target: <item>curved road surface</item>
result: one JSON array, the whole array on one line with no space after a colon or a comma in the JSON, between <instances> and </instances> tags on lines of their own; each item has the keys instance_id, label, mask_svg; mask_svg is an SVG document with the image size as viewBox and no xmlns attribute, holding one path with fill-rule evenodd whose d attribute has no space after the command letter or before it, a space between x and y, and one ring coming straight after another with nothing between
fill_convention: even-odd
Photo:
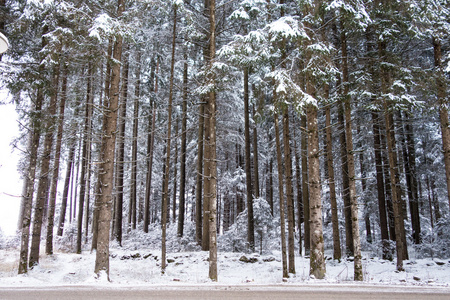
<instances>
[{"instance_id":1,"label":"curved road surface","mask_svg":"<svg viewBox=\"0 0 450 300\"><path fill-rule=\"evenodd\" d=\"M209 285L203 286L121 287L113 286L112 287L76 286L41 287L16 287L0 288L0 299L5 300L32 299L61 300L82 299L93 300L101 299L107 300L124 299L128 300L137 299L175 299L179 300L186 299L255 299L259 300L266 299L274 300L289 299L343 299L347 300L360 299L396 299L421 300L430 299L437 300L441 299L450 300L450 288L443 287L387 286L320 285L296 286L287 285L263 286L239 286Z\"/></svg>"}]
</instances>

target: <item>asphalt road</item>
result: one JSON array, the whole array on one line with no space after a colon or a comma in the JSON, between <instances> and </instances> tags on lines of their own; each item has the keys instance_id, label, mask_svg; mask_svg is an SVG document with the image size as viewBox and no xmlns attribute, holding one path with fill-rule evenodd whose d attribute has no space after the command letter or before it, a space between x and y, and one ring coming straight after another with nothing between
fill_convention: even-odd
<instances>
[{"instance_id":1,"label":"asphalt road","mask_svg":"<svg viewBox=\"0 0 450 300\"><path fill-rule=\"evenodd\" d=\"M279 286L220 286L213 285L209 286L182 286L176 287L172 286L162 287L106 287L76 286L50 287L30 287L0 288L0 300L34 299L61 300L84 299L91 300L98 299L107 300L124 299L128 300L139 299L174 299L178 300L187 299L255 299L259 300L266 299L274 300L289 299L344 299L348 300L359 299L387 299L392 300L396 299L421 300L431 299L436 300L450 300L450 288L438 287L426 287L382 286L320 285L296 286L287 285Z\"/></svg>"}]
</instances>

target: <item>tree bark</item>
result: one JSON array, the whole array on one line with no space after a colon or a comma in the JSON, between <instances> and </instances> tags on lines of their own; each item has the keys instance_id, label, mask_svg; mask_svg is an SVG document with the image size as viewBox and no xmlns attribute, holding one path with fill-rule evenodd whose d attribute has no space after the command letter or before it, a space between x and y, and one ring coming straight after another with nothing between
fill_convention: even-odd
<instances>
[{"instance_id":1,"label":"tree bark","mask_svg":"<svg viewBox=\"0 0 450 300\"><path fill-rule=\"evenodd\" d=\"M64 227L67 208L67 202L69 189L70 185L72 170L73 163L75 154L76 142L73 138L70 143L72 143L71 144L68 157L65 178L64 187L62 197L61 209L60 214L58 225L57 234L58 236L62 236L63 234Z\"/></svg>"},{"instance_id":2,"label":"tree bark","mask_svg":"<svg viewBox=\"0 0 450 300\"><path fill-rule=\"evenodd\" d=\"M151 191L152 177L153 159L154 139L155 133L156 111L156 106L157 105L153 104L151 123L151 128L149 145L148 154L148 166L146 182L146 189L144 209L144 232L148 234L148 229L150 222L150 201Z\"/></svg>"},{"instance_id":3,"label":"tree bark","mask_svg":"<svg viewBox=\"0 0 450 300\"><path fill-rule=\"evenodd\" d=\"M253 172L254 176L253 177L255 198L257 199L260 198L260 194L259 173L259 163L258 154L259 156L258 149L258 139L256 122L255 117L255 109L253 105L253 114L252 112L254 123L255 123L253 127L253 157Z\"/></svg>"},{"instance_id":4,"label":"tree bark","mask_svg":"<svg viewBox=\"0 0 450 300\"><path fill-rule=\"evenodd\" d=\"M288 270L290 274L295 274L295 246L294 231L295 227L294 210L293 192L292 179L292 162L290 144L289 119L288 109L285 109L283 115L283 135L285 167L286 200L287 206L288 228Z\"/></svg>"},{"instance_id":5,"label":"tree bark","mask_svg":"<svg viewBox=\"0 0 450 300\"><path fill-rule=\"evenodd\" d=\"M302 255L302 232L303 212L303 201L302 197L301 178L300 160L299 155L299 151L297 143L297 137L295 127L296 129L296 124L294 126L294 147L295 169L296 179L297 201L296 199L297 205L297 223L299 235L299 254ZM293 122L296 123L295 121Z\"/></svg>"},{"instance_id":6,"label":"tree bark","mask_svg":"<svg viewBox=\"0 0 450 300\"><path fill-rule=\"evenodd\" d=\"M185 208L186 204L185 202L186 186L186 162L187 140L187 136L186 132L187 128L187 109L188 87L188 67L187 58L188 60L187 46L184 51L183 79L182 114L181 143L180 170L180 181L179 202L178 225L177 233L178 237L183 237L184 231Z\"/></svg>"},{"instance_id":7,"label":"tree bark","mask_svg":"<svg viewBox=\"0 0 450 300\"><path fill-rule=\"evenodd\" d=\"M217 172L216 149L216 98L215 89L209 92L208 102L205 110L206 116L205 127L205 136L206 140L205 147L205 183L205 203L209 209L209 213L203 217L208 217L209 225L209 278L213 281L218 281L217 266L217 226L216 222L217 216ZM210 40L208 67L212 71L215 60L216 42L216 0L209 0ZM208 79L211 86L215 87L215 76L212 72Z\"/></svg>"},{"instance_id":8,"label":"tree bark","mask_svg":"<svg viewBox=\"0 0 450 300\"><path fill-rule=\"evenodd\" d=\"M139 111L140 84L141 62L141 52L138 50L136 61L138 66L136 70L135 96L134 102L133 119L133 128L132 151L131 173L130 192L131 220L132 225L132 229L136 229L137 223L137 184L137 159L138 137Z\"/></svg>"},{"instance_id":9,"label":"tree bark","mask_svg":"<svg viewBox=\"0 0 450 300\"><path fill-rule=\"evenodd\" d=\"M91 251L97 250L99 227L100 198L102 191L102 182L103 170L101 170L101 165L99 164L96 171L97 175L97 180L94 191L95 198L94 202L94 206L92 226L92 240ZM105 104L109 104L110 100L111 82L112 76L111 72L113 59L114 41L113 37L110 37L108 45L108 48L106 60L106 74L104 92L104 99L100 98L99 106L104 110ZM102 129L101 136L102 144L106 133L104 129L105 127L106 114L103 114L102 123ZM104 153L100 152L97 160L101 163L103 162L103 157ZM100 148L103 146L101 144Z\"/></svg>"},{"instance_id":10,"label":"tree bark","mask_svg":"<svg viewBox=\"0 0 450 300\"><path fill-rule=\"evenodd\" d=\"M246 184L247 211L247 240L248 246L251 252L255 252L254 226L253 207L253 192L252 187L251 164L251 151L250 147L251 143L250 137L249 104L249 71L247 67L244 70L244 114L245 126L244 130L245 142L245 162Z\"/></svg>"},{"instance_id":11,"label":"tree bark","mask_svg":"<svg viewBox=\"0 0 450 300\"><path fill-rule=\"evenodd\" d=\"M328 177L330 193L331 211L333 234L333 258L340 261L341 257L340 237L339 230L339 224L337 203L336 196L335 177L334 173L334 169L332 145L332 139L331 116L331 110L328 104L325 109L326 117L326 141L327 161Z\"/></svg>"},{"instance_id":12,"label":"tree bark","mask_svg":"<svg viewBox=\"0 0 450 300\"><path fill-rule=\"evenodd\" d=\"M172 179L173 184L173 188L172 193L173 197L172 198L172 223L176 223L176 208L177 188L178 188L177 184L178 168L177 169L178 161L178 142L179 128L178 119L176 119L175 122L175 126L174 147L174 151L175 149L174 158L174 166L173 181Z\"/></svg>"},{"instance_id":13,"label":"tree bark","mask_svg":"<svg viewBox=\"0 0 450 300\"><path fill-rule=\"evenodd\" d=\"M363 279L362 261L359 229L358 214L358 206L356 190L356 182L355 167L353 151L352 117L351 110L351 99L349 93L349 87L347 51L347 43L346 32L341 32L342 65L343 81L344 86L343 93L344 99L345 121L346 143L349 184L349 193L351 209L351 219L353 243L354 265L354 281L362 281Z\"/></svg>"},{"instance_id":14,"label":"tree bark","mask_svg":"<svg viewBox=\"0 0 450 300\"><path fill-rule=\"evenodd\" d=\"M87 176L88 164L88 144L90 148L90 144L88 141L90 138L89 130L90 120L90 107L92 104L91 86L93 73L93 67L91 62L89 65L87 88L86 95L85 113L83 135L81 163L81 176L80 189L78 210L77 227L77 236L76 253L81 254L82 235L83 215L84 206L86 191Z\"/></svg>"},{"instance_id":15,"label":"tree bark","mask_svg":"<svg viewBox=\"0 0 450 300\"><path fill-rule=\"evenodd\" d=\"M50 255L53 254L53 238L54 228L55 210L57 189L59 173L60 165L60 160L62 140L64 123L64 116L65 106L67 95L67 88L68 66L66 62L64 66L62 84L62 96L60 100L58 123L58 127L57 138L55 149L55 154L51 185L50 192L49 203L49 207L47 227L46 248L46 254Z\"/></svg>"},{"instance_id":16,"label":"tree bark","mask_svg":"<svg viewBox=\"0 0 450 300\"><path fill-rule=\"evenodd\" d=\"M123 57L122 81L121 96L121 100L119 106L118 131L117 142L117 151L116 172L116 186L114 224L114 232L113 237L121 247L122 244L123 224L123 207L124 175L125 145L126 119L126 115L128 96L129 59L127 55Z\"/></svg>"},{"instance_id":17,"label":"tree bark","mask_svg":"<svg viewBox=\"0 0 450 300\"><path fill-rule=\"evenodd\" d=\"M282 158L281 145L278 121L278 115L275 111L274 115L275 133L276 148L277 160L278 178L280 209L280 219L281 241L282 263L282 274L283 278L289 278L288 271L287 255L286 246L285 220L284 191L284 184L283 171L282 173L283 167ZM274 90L274 99L276 99L275 94Z\"/></svg>"},{"instance_id":18,"label":"tree bark","mask_svg":"<svg viewBox=\"0 0 450 300\"><path fill-rule=\"evenodd\" d=\"M400 204L401 202L397 193L397 163L396 146L393 123L392 112L390 112L390 107L387 99L383 99L383 104L385 116L386 132L386 136L388 149L389 167L389 174L393 208L395 228L395 234L397 258L397 271L404 271L403 265L404 255L404 247L402 237L402 228L403 224L402 209ZM388 71L383 68L381 70L381 91L384 95L387 93L389 81L389 76ZM379 55L383 60L386 56L386 46L384 42L379 42Z\"/></svg>"},{"instance_id":19,"label":"tree bark","mask_svg":"<svg viewBox=\"0 0 450 300\"><path fill-rule=\"evenodd\" d=\"M173 18L172 47L170 74L169 92L168 113L167 134L166 149L165 170L165 174L163 190L162 215L162 249L161 268L163 274L165 272L166 264L166 233L168 212L169 186L170 165L171 147L172 108L173 96L174 75L176 36L177 14L177 7L174 3L173 10L174 13Z\"/></svg>"},{"instance_id":20,"label":"tree bark","mask_svg":"<svg viewBox=\"0 0 450 300\"><path fill-rule=\"evenodd\" d=\"M39 258L42 224L43 226L44 207L47 205L48 195L50 164L52 158L51 154L53 145L54 126L57 103L57 95L59 79L59 65L54 68L53 73L52 84L53 92L50 98L50 102L47 111L45 126L46 133L45 134L40 172L40 177L38 185L36 205L34 212L32 238L29 261L29 267L32 268L39 264Z\"/></svg>"},{"instance_id":21,"label":"tree bark","mask_svg":"<svg viewBox=\"0 0 450 300\"><path fill-rule=\"evenodd\" d=\"M412 199L412 204L410 201L410 206L411 218L413 230L413 239L416 244L421 244L421 230L419 208L419 198L417 177L416 164L416 160L414 136L413 126L409 120L405 125L406 141L408 152L409 169L410 177L410 187Z\"/></svg>"},{"instance_id":22,"label":"tree bark","mask_svg":"<svg viewBox=\"0 0 450 300\"><path fill-rule=\"evenodd\" d=\"M326 271L324 252L324 244L322 226L322 209L321 196L320 173L319 150L320 152L318 133L317 110L316 106L309 105L306 109L307 119L308 141L308 172L309 178L310 208L310 217L311 221L310 236L311 247L310 258L310 275L314 276L317 279L324 279Z\"/></svg>"},{"instance_id":23,"label":"tree bark","mask_svg":"<svg viewBox=\"0 0 450 300\"><path fill-rule=\"evenodd\" d=\"M22 199L23 207L23 214L21 217L21 244L19 261L18 274L23 274L27 273L28 269L29 240L31 220L33 196L34 192L34 185L36 174L37 161L39 144L40 144L41 123L42 119L41 115L41 111L44 98L42 88L38 88L35 103L34 101L33 113L30 119L31 130L29 134L29 139L27 147L29 155L29 161L25 176ZM42 63L39 68L43 72L44 70L44 66ZM45 45L45 40L43 37L42 42L44 48Z\"/></svg>"},{"instance_id":24,"label":"tree bark","mask_svg":"<svg viewBox=\"0 0 450 300\"><path fill-rule=\"evenodd\" d=\"M117 120L120 73L120 65L122 53L122 45L123 37L118 35L114 44L113 58L116 63L112 67L111 86L109 98L105 98L103 131L104 133L102 140L101 152L103 156L99 166L99 179L101 190L97 203L99 211L98 218L98 235L95 268L94 272L100 277L102 271L109 278L109 250L112 194L113 184L114 158ZM125 7L125 0L118 0L118 6L117 17L121 17Z\"/></svg>"},{"instance_id":25,"label":"tree bark","mask_svg":"<svg viewBox=\"0 0 450 300\"><path fill-rule=\"evenodd\" d=\"M437 93L439 109L440 124L442 137L443 150L445 167L445 171L447 186L447 195L450 208L450 133L448 111L448 104L446 99L447 95L447 88L445 76L443 71L442 60L441 42L439 37L433 36L434 62L436 69L436 73Z\"/></svg>"},{"instance_id":26,"label":"tree bark","mask_svg":"<svg viewBox=\"0 0 450 300\"><path fill-rule=\"evenodd\" d=\"M144 202L144 219L143 232L148 233L149 226L150 222L150 203L152 180L152 176L154 144L156 115L156 106L153 102L153 99L151 99L150 108L151 111L149 115L149 132L147 136L147 165L146 188ZM157 79L155 82L155 67L158 72L158 66L153 59L151 63L150 82L150 87L151 97L154 97L153 93L157 93Z\"/></svg>"},{"instance_id":27,"label":"tree bark","mask_svg":"<svg viewBox=\"0 0 450 300\"><path fill-rule=\"evenodd\" d=\"M204 137L205 109L204 98L202 95L202 102L199 107L199 117L198 136L198 140L197 144L198 148L197 159L197 167L196 190L196 200L195 204L196 210L196 240L198 244L202 246L202 250L205 250L203 239L203 231L206 230L203 226L202 210L202 206L203 198L202 200L203 188L203 170L204 148Z\"/></svg>"},{"instance_id":28,"label":"tree bark","mask_svg":"<svg viewBox=\"0 0 450 300\"><path fill-rule=\"evenodd\" d=\"M311 241L310 240L310 210L309 197L308 160L308 134L306 131L307 123L306 116L302 114L301 119L301 128L305 128L303 129L306 130L301 133L301 158L302 180L302 189L303 209L304 231L304 240L305 256L310 254Z\"/></svg>"}]
</instances>

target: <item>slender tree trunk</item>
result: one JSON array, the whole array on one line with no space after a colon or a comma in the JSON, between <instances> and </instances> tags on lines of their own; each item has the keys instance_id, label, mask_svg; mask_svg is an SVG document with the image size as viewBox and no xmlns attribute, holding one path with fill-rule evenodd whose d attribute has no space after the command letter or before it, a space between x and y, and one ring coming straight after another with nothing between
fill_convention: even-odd
<instances>
[{"instance_id":1,"label":"slender tree trunk","mask_svg":"<svg viewBox=\"0 0 450 300\"><path fill-rule=\"evenodd\" d=\"M63 234L64 227L67 208L67 203L68 195L70 184L71 179L72 169L75 153L76 144L75 140L72 139L68 157L65 178L64 187L62 197L61 209L60 214L58 225L57 234L58 236L62 236Z\"/></svg>"},{"instance_id":2,"label":"slender tree trunk","mask_svg":"<svg viewBox=\"0 0 450 300\"><path fill-rule=\"evenodd\" d=\"M122 244L123 224L123 202L124 180L124 171L125 149L126 116L128 96L128 87L129 65L128 54L123 57L122 83L121 98L119 109L117 147L116 176L115 174L116 182L115 210L114 219L115 217L114 226L114 232L113 237L121 247Z\"/></svg>"},{"instance_id":3,"label":"slender tree trunk","mask_svg":"<svg viewBox=\"0 0 450 300\"><path fill-rule=\"evenodd\" d=\"M251 143L250 137L249 104L249 72L248 68L244 68L244 114L245 126L244 130L245 142L245 162L246 184L247 211L247 238L248 246L251 252L255 252L254 228L253 205L253 192L252 187L251 164L251 151L250 147Z\"/></svg>"},{"instance_id":4,"label":"slender tree trunk","mask_svg":"<svg viewBox=\"0 0 450 300\"><path fill-rule=\"evenodd\" d=\"M202 246L202 250L205 250L203 246L203 231L206 230L202 225L203 221L202 216L202 211L203 175L204 134L204 125L205 119L204 115L205 107L203 100L199 107L199 117L198 138L198 142L197 167L196 190L196 200L195 204L196 210L196 239L198 244ZM204 100L204 97L201 98Z\"/></svg>"},{"instance_id":5,"label":"slender tree trunk","mask_svg":"<svg viewBox=\"0 0 450 300\"><path fill-rule=\"evenodd\" d=\"M376 169L377 192L378 206L379 210L380 226L382 245L383 259L387 259L391 260L392 257L389 245L389 235L386 203L385 192L383 164L382 156L381 151L381 138L379 122L380 122L379 113L375 112L372 112L372 118L374 138L374 153Z\"/></svg>"},{"instance_id":6,"label":"slender tree trunk","mask_svg":"<svg viewBox=\"0 0 450 300\"><path fill-rule=\"evenodd\" d=\"M100 202L101 198L102 188L102 177L104 173L101 164L96 166L97 180L94 191L95 200L94 201L94 206L92 226L92 242L91 251L97 250L98 243L99 227ZM106 60L106 74L104 92L104 100L101 98L99 103L99 107L104 108L110 103L112 71L113 51L115 45L112 37L110 37L108 46L108 50ZM102 164L104 160L103 156L105 154L102 152L103 142L106 133L104 129L106 125L105 121L107 117L104 112L102 120L103 124L102 125L103 131L102 129L101 136L102 141L100 149L98 160ZM120 8L120 2L119 5Z\"/></svg>"},{"instance_id":7,"label":"slender tree trunk","mask_svg":"<svg viewBox=\"0 0 450 300\"><path fill-rule=\"evenodd\" d=\"M67 87L68 67L66 62L64 66L62 84L62 96L60 100L58 123L58 127L57 138L55 149L55 154L51 185L50 191L49 206L48 219L47 226L46 249L46 254L50 255L53 254L53 239L54 227L55 211L57 188L59 175L60 163L60 158L62 141L64 122L64 118L65 106L67 95Z\"/></svg>"},{"instance_id":8,"label":"slender tree trunk","mask_svg":"<svg viewBox=\"0 0 450 300\"><path fill-rule=\"evenodd\" d=\"M136 229L137 223L137 159L138 135L139 108L140 86L141 60L141 53L139 50L138 52L136 60L138 66L136 70L135 96L134 102L133 123L132 155L131 170L130 195L130 198L132 229Z\"/></svg>"},{"instance_id":9,"label":"slender tree trunk","mask_svg":"<svg viewBox=\"0 0 450 300\"><path fill-rule=\"evenodd\" d=\"M259 176L259 172L258 151L258 139L256 122L255 117L255 109L253 105L253 119L255 124L253 128L253 174L254 174L253 178L254 186L255 198L260 198L260 191Z\"/></svg>"},{"instance_id":10,"label":"slender tree trunk","mask_svg":"<svg viewBox=\"0 0 450 300\"><path fill-rule=\"evenodd\" d=\"M177 169L178 161L178 142L179 128L178 119L176 119L175 122L175 133L174 146L175 150L174 157L174 166L173 183L173 187L172 196L173 194L172 203L172 223L176 223L176 207L177 185L178 167Z\"/></svg>"},{"instance_id":11,"label":"slender tree trunk","mask_svg":"<svg viewBox=\"0 0 450 300\"><path fill-rule=\"evenodd\" d=\"M152 178L153 158L154 140L155 132L156 112L156 108L155 104L151 101L150 106L151 111L149 115L149 132L147 136L147 165L146 188L144 202L144 222L143 229L145 233L148 233L148 228L151 220L150 215L150 202L151 192ZM156 73L158 70L158 66L153 59L151 63L150 82L150 90L152 98L153 94L157 92L157 81L155 81L155 66L156 68Z\"/></svg>"},{"instance_id":12,"label":"slender tree trunk","mask_svg":"<svg viewBox=\"0 0 450 300\"><path fill-rule=\"evenodd\" d=\"M304 231L304 239L305 255L309 255L311 242L310 241L310 212L309 197L308 160L308 135L306 131L307 123L306 116L302 114L301 119L301 126L304 130L301 135L301 157L302 179L302 189L303 209Z\"/></svg>"},{"instance_id":13,"label":"slender tree trunk","mask_svg":"<svg viewBox=\"0 0 450 300\"><path fill-rule=\"evenodd\" d=\"M450 208L450 132L448 112L448 104L446 99L447 95L447 88L445 76L443 71L442 60L441 42L439 37L433 36L434 59L436 70L437 93L439 108L439 113L443 148L445 168L446 179L447 183L447 194Z\"/></svg>"},{"instance_id":14,"label":"slender tree trunk","mask_svg":"<svg viewBox=\"0 0 450 300\"><path fill-rule=\"evenodd\" d=\"M188 60L187 46L184 51L183 81L182 123L181 134L181 143L180 170L180 184L179 205L178 224L178 228L177 233L178 237L183 237L184 231L185 208L186 204L185 202L186 186L186 162L187 140L187 109L188 87L188 67L187 58Z\"/></svg>"},{"instance_id":15,"label":"slender tree trunk","mask_svg":"<svg viewBox=\"0 0 450 300\"><path fill-rule=\"evenodd\" d=\"M50 102L47 111L46 121L45 123L46 131L44 141L44 146L40 170L40 176L37 193L37 199L34 212L33 225L32 238L29 261L29 267L32 268L39 263L39 257L41 237L41 232L43 221L44 208L47 204L48 196L49 178L51 155L53 145L54 125L55 121L54 117L56 113L57 101L57 95L59 79L59 64L53 71L52 86L53 84L53 92L50 98Z\"/></svg>"},{"instance_id":16,"label":"slender tree trunk","mask_svg":"<svg viewBox=\"0 0 450 300\"><path fill-rule=\"evenodd\" d=\"M163 190L162 213L162 247L161 268L163 274L165 272L166 264L166 238L167 216L169 193L169 188L168 190L169 182L170 167L171 145L172 107L173 97L174 74L175 54L176 31L177 19L177 6L174 4L173 9L174 14L173 17L172 48L171 64L170 73L169 94L168 113L167 134L166 149L165 170L165 174Z\"/></svg>"},{"instance_id":17,"label":"slender tree trunk","mask_svg":"<svg viewBox=\"0 0 450 300\"><path fill-rule=\"evenodd\" d=\"M148 234L148 229L150 221L150 199L151 191L152 177L153 159L154 139L155 133L156 111L156 106L157 105L153 104L151 124L151 128L149 145L148 156L148 166L146 182L146 189L144 209L144 232Z\"/></svg>"},{"instance_id":18,"label":"slender tree trunk","mask_svg":"<svg viewBox=\"0 0 450 300\"><path fill-rule=\"evenodd\" d=\"M101 188L101 193L97 202L99 211L98 218L98 235L95 268L95 272L100 278L101 272L105 272L109 281L109 244L111 216L111 211L113 180L115 143L116 135L117 119L120 73L120 65L122 53L122 45L123 37L118 35L114 44L113 58L116 63L113 65L112 70L110 95L105 100L105 104L103 129L104 135L102 139L102 145L101 152L103 155L99 168L99 180ZM118 0L118 9L117 16L121 17L125 7L125 0Z\"/></svg>"},{"instance_id":19,"label":"slender tree trunk","mask_svg":"<svg viewBox=\"0 0 450 300\"><path fill-rule=\"evenodd\" d=\"M347 149L346 151L347 144L347 140L345 128L344 110L341 104L337 104L339 105L338 112L338 121L340 125L340 148L342 175L342 191L344 206L345 227L346 243L346 252L347 256L353 256L353 248L354 250L352 231L351 206L349 190L349 176L348 172Z\"/></svg>"},{"instance_id":20,"label":"slender tree trunk","mask_svg":"<svg viewBox=\"0 0 450 300\"><path fill-rule=\"evenodd\" d=\"M397 271L404 271L403 265L404 255L404 247L402 237L402 231L401 227L405 225L402 224L403 221L400 195L397 194L397 169L396 144L395 140L393 118L389 108L389 104L387 99L383 99L383 103L385 116L386 131L386 135L388 150L390 183L391 189L392 199L396 237L397 267ZM389 77L388 70L382 69L381 72L381 91L384 95L387 93L389 81ZM386 46L384 42L379 42L379 54L381 58L386 58Z\"/></svg>"},{"instance_id":21,"label":"slender tree trunk","mask_svg":"<svg viewBox=\"0 0 450 300\"><path fill-rule=\"evenodd\" d=\"M283 135L285 167L286 200L287 204L288 230L288 269L289 273L295 274L295 246L294 231L295 227L294 212L293 191L292 180L292 162L290 144L289 119L288 109L285 109L283 115Z\"/></svg>"},{"instance_id":22,"label":"slender tree trunk","mask_svg":"<svg viewBox=\"0 0 450 300\"><path fill-rule=\"evenodd\" d=\"M21 217L22 224L21 225L21 244L19 261L18 274L27 274L28 268L29 238L31 221L32 207L32 203L34 191L34 185L36 173L38 150L40 142L41 122L42 121L41 112L44 97L42 89L38 88L33 110L34 114L30 120L31 130L29 134L29 139L27 147L29 155L29 161L25 176L22 199L23 207L23 214ZM43 65L42 63L39 70L43 71ZM45 43L43 38L43 48Z\"/></svg>"},{"instance_id":23,"label":"slender tree trunk","mask_svg":"<svg viewBox=\"0 0 450 300\"><path fill-rule=\"evenodd\" d=\"M90 107L92 104L91 86L93 73L93 67L91 62L89 65L87 88L86 96L85 115L84 123L82 148L81 165L81 175L80 190L78 210L77 229L77 236L76 253L81 255L82 249L81 250L82 242L82 233L83 217L84 203L86 192L87 175L88 165L88 145L90 146L88 141L90 138L89 130L90 120Z\"/></svg>"},{"instance_id":24,"label":"slender tree trunk","mask_svg":"<svg viewBox=\"0 0 450 300\"><path fill-rule=\"evenodd\" d=\"M209 278L213 281L218 281L217 266L217 241L216 237L217 233L217 226L216 222L217 216L217 172L216 149L216 95L214 90L209 92L209 96L205 111L206 115L205 127L205 136L206 140L205 147L205 179L208 184L205 184L205 203L209 209L209 214L203 217L208 217L209 225ZM216 0L210 0L209 3L210 38L209 51L210 56L208 62L208 67L211 70L215 61L216 43ZM212 73L210 78L208 78L210 85L215 86L215 77Z\"/></svg>"},{"instance_id":25,"label":"slender tree trunk","mask_svg":"<svg viewBox=\"0 0 450 300\"><path fill-rule=\"evenodd\" d=\"M297 198L296 203L297 201L297 223L299 235L299 254L302 255L302 232L303 212L303 201L302 197L301 178L300 162L298 145L297 144L297 137L295 127L296 129L296 124L294 126L294 148L295 166L296 182ZM296 123L295 121L293 122Z\"/></svg>"},{"instance_id":26,"label":"slender tree trunk","mask_svg":"<svg viewBox=\"0 0 450 300\"><path fill-rule=\"evenodd\" d=\"M358 214L358 206L356 190L356 182L355 167L353 151L352 117L351 110L351 99L349 93L349 88L347 52L347 40L345 32L341 32L342 63L343 81L344 87L343 91L344 97L345 123L347 159L349 183L349 193L351 209L351 219L353 243L354 265L354 281L362 281L363 279L362 261L359 229Z\"/></svg>"},{"instance_id":27,"label":"slender tree trunk","mask_svg":"<svg viewBox=\"0 0 450 300\"><path fill-rule=\"evenodd\" d=\"M268 200L271 211L272 217L274 214L274 201L273 178L273 160L274 159L270 158L269 165L269 171L268 175L269 179L268 182L269 186L268 193Z\"/></svg>"},{"instance_id":28,"label":"slender tree trunk","mask_svg":"<svg viewBox=\"0 0 450 300\"><path fill-rule=\"evenodd\" d=\"M324 244L322 226L322 208L321 197L320 172L319 151L320 151L318 135L317 108L315 106L309 105L306 110L307 117L308 143L308 164L310 203L310 217L311 221L310 236L311 241L310 264L310 275L313 275L317 279L324 279L326 271L324 252Z\"/></svg>"},{"instance_id":29,"label":"slender tree trunk","mask_svg":"<svg viewBox=\"0 0 450 300\"><path fill-rule=\"evenodd\" d=\"M289 278L288 271L287 255L286 246L285 218L284 193L284 184L283 171L282 173L283 168L280 135L279 130L278 119L278 115L275 111L274 115L275 133L276 148L277 156L278 181L279 189L280 213L280 220L281 240L282 262L282 274L283 278ZM274 99L276 99L275 94L274 90Z\"/></svg>"},{"instance_id":30,"label":"slender tree trunk","mask_svg":"<svg viewBox=\"0 0 450 300\"><path fill-rule=\"evenodd\" d=\"M328 176L330 193L331 211L333 234L333 258L340 261L341 257L340 237L339 230L339 224L337 203L336 196L335 177L334 173L334 169L332 145L332 138L331 115L331 110L328 104L325 109L326 117L326 140L327 162Z\"/></svg>"},{"instance_id":31,"label":"slender tree trunk","mask_svg":"<svg viewBox=\"0 0 450 300\"><path fill-rule=\"evenodd\" d=\"M419 208L419 198L417 176L416 167L416 163L415 146L414 137L413 126L410 121L407 121L405 125L406 141L408 152L409 169L410 177L410 187L412 199L413 200L410 204L411 220L413 224L413 239L416 244L421 244L421 230Z\"/></svg>"}]
</instances>

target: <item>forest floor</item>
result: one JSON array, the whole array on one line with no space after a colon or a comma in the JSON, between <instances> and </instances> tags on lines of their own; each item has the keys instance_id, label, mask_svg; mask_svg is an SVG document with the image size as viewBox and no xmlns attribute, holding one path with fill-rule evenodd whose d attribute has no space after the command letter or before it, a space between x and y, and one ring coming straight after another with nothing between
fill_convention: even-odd
<instances>
[{"instance_id":1,"label":"forest floor","mask_svg":"<svg viewBox=\"0 0 450 300\"><path fill-rule=\"evenodd\" d=\"M282 280L280 253L276 251L262 255L258 254L230 253L218 252L219 279L217 284L208 280L208 252L173 252L167 254L168 264L165 274L161 274L160 262L161 252L157 250L133 250L113 247L110 252L110 283L104 279L96 279L94 275L95 253L86 250L81 255L60 251L52 255L41 254L40 264L25 275L17 275L19 253L19 249L0 250L0 288L11 287L80 286L107 286L116 287L138 286L147 287L168 286L173 287L191 285L239 285L250 286L279 285L283 286L328 285L344 285L349 286L362 285L385 285L431 287L450 289L450 259L412 259L404 262L405 272L397 272L395 262L383 260L363 254L364 281L360 283L353 282L353 261L345 259L340 262L328 259L326 265L327 271L325 280L317 280L309 276L309 258L297 256L295 262L296 274L291 274L290 278Z\"/></svg>"}]
</instances>

